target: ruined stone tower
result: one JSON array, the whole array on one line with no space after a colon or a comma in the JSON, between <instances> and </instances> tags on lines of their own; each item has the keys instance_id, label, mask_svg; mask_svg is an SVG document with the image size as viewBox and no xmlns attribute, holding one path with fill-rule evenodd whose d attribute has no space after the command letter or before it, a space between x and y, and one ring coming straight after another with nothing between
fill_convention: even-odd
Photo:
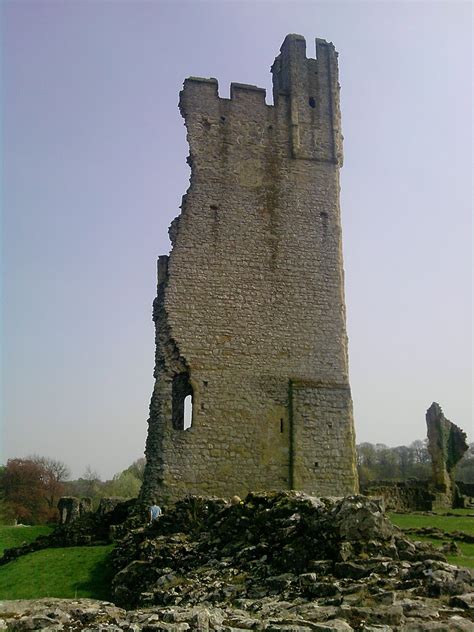
<instances>
[{"instance_id":1,"label":"ruined stone tower","mask_svg":"<svg viewBox=\"0 0 474 632\"><path fill-rule=\"evenodd\" d=\"M272 67L274 106L265 104L265 90L251 85L231 83L231 99L219 98L216 79L187 78L180 96L180 110L184 118L190 150L191 182L179 215L170 225L171 254L158 260L158 294L153 306L156 326L156 381L151 403L142 498L174 499L189 493L229 495L262 489L297 489L320 495L345 495L357 489L351 393L349 388L339 196L339 171L342 161L337 55L332 44L316 39L316 59L306 59L304 37L288 35Z\"/></svg>"}]
</instances>

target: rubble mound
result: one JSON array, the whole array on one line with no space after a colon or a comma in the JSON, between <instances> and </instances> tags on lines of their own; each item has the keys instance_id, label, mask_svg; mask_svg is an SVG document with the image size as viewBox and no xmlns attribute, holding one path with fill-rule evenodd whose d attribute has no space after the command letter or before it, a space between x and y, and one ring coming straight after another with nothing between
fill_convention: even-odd
<instances>
[{"instance_id":1,"label":"rubble mound","mask_svg":"<svg viewBox=\"0 0 474 632\"><path fill-rule=\"evenodd\" d=\"M179 502L153 525L129 531L117 544L112 558L116 573L112 586L113 601L124 608L144 608L190 612L197 607L245 612L255 622L246 629L263 629L255 623L264 612L299 618L307 615L306 610L317 611L324 620L342 619L354 629L364 629L361 622L399 627L411 617L431 622L443 620L444 629L465 629L460 627L451 628L448 619L453 616L472 627L472 601L466 597L473 591L470 571L448 564L441 553L427 544L410 542L387 518L379 501L361 496L341 498L317 498L296 492L250 493L244 501L229 503L221 499L189 497Z\"/></svg>"}]
</instances>

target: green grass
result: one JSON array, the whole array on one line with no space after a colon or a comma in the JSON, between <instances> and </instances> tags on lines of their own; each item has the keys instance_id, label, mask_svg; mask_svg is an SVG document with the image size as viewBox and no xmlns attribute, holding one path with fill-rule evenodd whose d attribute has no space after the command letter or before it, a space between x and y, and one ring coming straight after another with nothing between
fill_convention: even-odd
<instances>
[{"instance_id":1,"label":"green grass","mask_svg":"<svg viewBox=\"0 0 474 632\"><path fill-rule=\"evenodd\" d=\"M446 555L448 562L455 565L474 569L474 544L470 543L456 542L461 552L461 555ZM407 534L411 540L415 541L428 542L437 548L441 548L442 544L447 541L423 536L419 536L415 534Z\"/></svg>"},{"instance_id":2,"label":"green grass","mask_svg":"<svg viewBox=\"0 0 474 632\"><path fill-rule=\"evenodd\" d=\"M458 508L460 509L438 510L437 510L433 512L440 515L453 514L461 516L469 516L473 517L474 515L474 508Z\"/></svg>"},{"instance_id":3,"label":"green grass","mask_svg":"<svg viewBox=\"0 0 474 632\"><path fill-rule=\"evenodd\" d=\"M469 512L472 517L472 511L464 510L453 510L456 516L436 515L430 515L414 513L410 514L397 514L393 513L389 514L389 518L394 524L403 529L430 527L435 527L449 533L455 531L461 531L474 536L474 518L467 515ZM474 570L474 544L461 542L456 542L461 551L461 555L447 555L448 561L454 565L468 567ZM406 534L411 540L429 542L439 549L444 542L450 542L450 539L439 539L428 536L424 536L416 534Z\"/></svg>"},{"instance_id":4,"label":"green grass","mask_svg":"<svg viewBox=\"0 0 474 632\"><path fill-rule=\"evenodd\" d=\"M29 543L36 539L39 535L47 535L54 529L49 526L26 526L22 527L8 526L0 526L0 555L3 554L4 549L9 548L18 547L25 543Z\"/></svg>"},{"instance_id":5,"label":"green grass","mask_svg":"<svg viewBox=\"0 0 474 632\"><path fill-rule=\"evenodd\" d=\"M462 556L457 556L447 555L447 558L450 563L459 566L463 566L471 568L469 569L474 569L474 544L458 542L458 546L462 552ZM436 542L433 542L435 545L436 547Z\"/></svg>"},{"instance_id":6,"label":"green grass","mask_svg":"<svg viewBox=\"0 0 474 632\"><path fill-rule=\"evenodd\" d=\"M111 577L108 565L108 557L114 545L107 546L56 548L47 549L28 554L0 567L0 599L38 599L44 597L71 598L80 597L100 599L109 599L108 589Z\"/></svg>"},{"instance_id":7,"label":"green grass","mask_svg":"<svg viewBox=\"0 0 474 632\"><path fill-rule=\"evenodd\" d=\"M474 518L462 515L450 516L418 513L404 514L390 513L389 518L394 524L403 529L429 527L435 527L447 532L458 531L462 531L474 536Z\"/></svg>"}]
</instances>

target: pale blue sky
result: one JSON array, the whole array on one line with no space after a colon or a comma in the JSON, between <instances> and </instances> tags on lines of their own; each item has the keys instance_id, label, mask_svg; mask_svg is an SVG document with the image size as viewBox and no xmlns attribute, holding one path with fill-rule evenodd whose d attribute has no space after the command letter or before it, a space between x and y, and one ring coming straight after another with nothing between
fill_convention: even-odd
<instances>
[{"instance_id":1,"label":"pale blue sky","mask_svg":"<svg viewBox=\"0 0 474 632\"><path fill-rule=\"evenodd\" d=\"M2 460L36 453L64 460L78 477L88 465L107 478L143 454L149 400L153 384L154 336L150 310L156 287L156 257L169 251L167 229L188 186L187 143L176 101L186 75L218 77L221 96L228 96L230 81L266 86L271 103L270 67L287 32L301 33L307 40L307 55L314 57L314 37L333 41L339 53L345 160L342 176L342 205L351 378L358 442L408 443L426 436L424 413L434 399L442 405L446 416L472 434L472 7L471 2L188 2L6 1L2 2L3 214L3 379Z\"/></svg>"}]
</instances>

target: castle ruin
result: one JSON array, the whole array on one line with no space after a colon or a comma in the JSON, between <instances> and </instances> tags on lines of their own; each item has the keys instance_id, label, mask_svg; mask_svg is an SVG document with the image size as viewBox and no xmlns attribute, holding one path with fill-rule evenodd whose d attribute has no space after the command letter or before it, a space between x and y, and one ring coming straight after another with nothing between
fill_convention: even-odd
<instances>
[{"instance_id":1,"label":"castle ruin","mask_svg":"<svg viewBox=\"0 0 474 632\"><path fill-rule=\"evenodd\" d=\"M227 496L252 490L295 489L318 495L345 495L357 491L356 459L351 395L349 386L339 194L339 168L343 165L337 58L333 44L316 39L316 59L306 59L306 42L300 35L287 35L272 68L274 105L265 104L265 89L232 82L230 99L219 97L216 79L186 78L179 105L186 127L190 151L191 181L179 215L170 226L171 254L158 259L158 290L154 305L156 332L155 385L151 401L142 499L174 500L189 493Z\"/></svg>"},{"instance_id":2,"label":"castle ruin","mask_svg":"<svg viewBox=\"0 0 474 632\"><path fill-rule=\"evenodd\" d=\"M428 449L431 458L435 496L434 508L443 509L454 507L459 503L459 493L455 480L455 471L456 467L469 447L466 440L466 434L462 429L446 418L439 403L433 402L426 413Z\"/></svg>"}]
</instances>

